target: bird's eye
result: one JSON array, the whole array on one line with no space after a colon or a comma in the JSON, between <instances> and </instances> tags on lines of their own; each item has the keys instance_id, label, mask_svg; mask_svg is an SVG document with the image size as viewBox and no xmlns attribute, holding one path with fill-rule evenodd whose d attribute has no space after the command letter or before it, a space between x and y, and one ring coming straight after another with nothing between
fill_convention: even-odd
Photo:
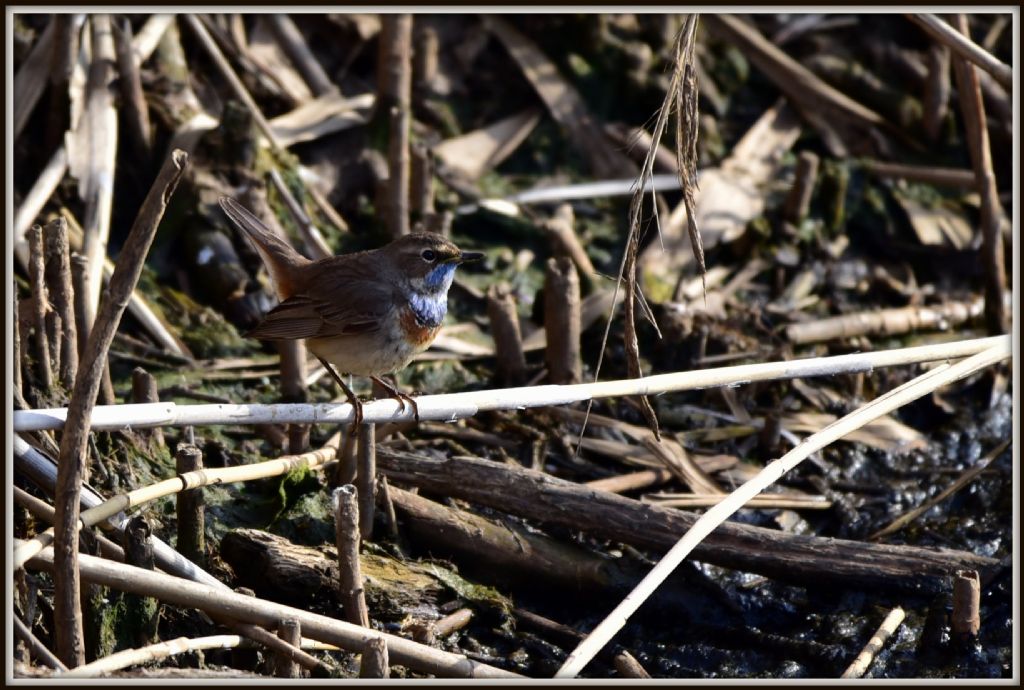
<instances>
[{"instance_id":1,"label":"bird's eye","mask_svg":"<svg viewBox=\"0 0 1024 690\"><path fill-rule=\"evenodd\" d=\"M425 249L421 254L421 256L426 262L431 263L436 259L436 255L434 251L429 249Z\"/></svg>"}]
</instances>

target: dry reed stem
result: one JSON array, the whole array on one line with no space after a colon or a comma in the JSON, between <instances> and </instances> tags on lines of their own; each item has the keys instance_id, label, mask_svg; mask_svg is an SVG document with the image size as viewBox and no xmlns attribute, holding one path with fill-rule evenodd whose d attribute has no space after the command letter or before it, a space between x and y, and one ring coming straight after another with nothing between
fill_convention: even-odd
<instances>
[{"instance_id":1,"label":"dry reed stem","mask_svg":"<svg viewBox=\"0 0 1024 690\"><path fill-rule=\"evenodd\" d=\"M951 91L950 76L950 52L948 48L942 45L932 45L927 54L928 74L923 97L923 125L925 133L930 141L935 142L941 133L941 127L948 113L948 108Z\"/></svg>"},{"instance_id":2,"label":"dry reed stem","mask_svg":"<svg viewBox=\"0 0 1024 690\"><path fill-rule=\"evenodd\" d=\"M1008 448L1011 441L1007 440L998 445L973 467L965 472L955 481L936 495L924 503L893 520L890 524L871 534L868 539L873 541L898 531L914 520L964 487L980 474L1000 455Z\"/></svg>"},{"instance_id":3,"label":"dry reed stem","mask_svg":"<svg viewBox=\"0 0 1024 690\"><path fill-rule=\"evenodd\" d=\"M266 18L274 35L285 53L311 91L318 97L338 90L311 51L299 29L288 14L268 14Z\"/></svg>"},{"instance_id":4,"label":"dry reed stem","mask_svg":"<svg viewBox=\"0 0 1024 690\"><path fill-rule=\"evenodd\" d=\"M183 475L101 501L81 513L79 520L81 528L90 527L130 509L138 507L154 500L186 490L223 483L231 483L282 475L300 467L316 468L336 458L341 435L336 435L321 449L300 455L284 457L255 464L226 468L213 468ZM53 536L52 529L24 542L15 551L14 561L16 568L22 566L26 561L51 543Z\"/></svg>"},{"instance_id":5,"label":"dry reed stem","mask_svg":"<svg viewBox=\"0 0 1024 690\"><path fill-rule=\"evenodd\" d=\"M569 384L582 381L582 364L580 344L581 328L580 293L580 283L577 271L570 258L562 256L549 259L546 266L544 293L544 321L547 340L545 355L550 380L556 384Z\"/></svg>"},{"instance_id":6,"label":"dry reed stem","mask_svg":"<svg viewBox=\"0 0 1024 690\"><path fill-rule=\"evenodd\" d=\"M133 49L133 36L130 22L126 17L114 35L123 106L125 113L128 135L142 162L148 162L152 154L152 136L148 111L148 107L142 87L139 69L141 61L138 60Z\"/></svg>"},{"instance_id":7,"label":"dry reed stem","mask_svg":"<svg viewBox=\"0 0 1024 690\"><path fill-rule=\"evenodd\" d=\"M205 561L205 506L201 487L182 491L178 494L176 503L177 517L177 549L184 557L203 568ZM175 454L176 470L179 476L193 472L201 472L203 468L203 458L199 448L190 444L179 445Z\"/></svg>"},{"instance_id":8,"label":"dry reed stem","mask_svg":"<svg viewBox=\"0 0 1024 690\"><path fill-rule=\"evenodd\" d=\"M48 293L52 307L61 319L59 380L64 388L69 392L73 387L78 367L78 347L70 257L67 220L59 216L45 226L44 233L46 248L46 263L45 274Z\"/></svg>"},{"instance_id":9,"label":"dry reed stem","mask_svg":"<svg viewBox=\"0 0 1024 690\"><path fill-rule=\"evenodd\" d=\"M345 616L350 623L366 628L370 627L368 612L365 600L365 593L359 560L359 512L356 488L350 484L346 484L334 490L332 499L335 505L335 532L339 563L339 573L338 594Z\"/></svg>"},{"instance_id":10,"label":"dry reed stem","mask_svg":"<svg viewBox=\"0 0 1024 690\"><path fill-rule=\"evenodd\" d=\"M48 397L52 393L53 377L50 348L46 324L46 314L50 307L44 278L45 268L45 257L42 228L36 224L29 231L27 236L30 254L29 271L31 296L34 352L43 395Z\"/></svg>"},{"instance_id":11,"label":"dry reed stem","mask_svg":"<svg viewBox=\"0 0 1024 690\"><path fill-rule=\"evenodd\" d=\"M898 628L905 616L904 610L898 606L892 609L860 653L840 677L845 678L859 678L864 675L875 657L887 640Z\"/></svg>"},{"instance_id":12,"label":"dry reed stem","mask_svg":"<svg viewBox=\"0 0 1024 690\"><path fill-rule=\"evenodd\" d=\"M370 678L385 679L389 678L390 672L387 646L384 640L378 637L370 637L365 640L360 660L359 673L359 678Z\"/></svg>"},{"instance_id":13,"label":"dry reed stem","mask_svg":"<svg viewBox=\"0 0 1024 690\"><path fill-rule=\"evenodd\" d=\"M1010 351L1011 336L1005 335L882 351L734 366L654 375L643 378L560 386L549 385L418 396L417 404L421 420L453 421L487 411L566 405L599 397L618 397L741 385L754 382L869 372L879 368L968 357L994 346ZM325 403L296 405L228 404L180 405L168 402L157 405L123 405L97 408L91 420L93 429L118 429L128 425L135 427L241 424L319 423L346 424L354 419L349 403ZM63 428L68 411L64 408L13 411L14 431L34 431ZM393 398L363 403L364 421L376 423L414 421L414 412Z\"/></svg>"},{"instance_id":14,"label":"dry reed stem","mask_svg":"<svg viewBox=\"0 0 1024 690\"><path fill-rule=\"evenodd\" d=\"M1003 240L1000 224L1004 213L1000 202L992 163L987 122L978 79L974 67L957 55L953 60L970 154L975 175L976 188L981 197L981 231L982 239L981 258L983 269L985 292L985 315L989 334L1008 333L1009 321L1003 296L1007 289ZM957 15L957 27L966 37L968 30L966 15Z\"/></svg>"},{"instance_id":15,"label":"dry reed stem","mask_svg":"<svg viewBox=\"0 0 1024 690\"><path fill-rule=\"evenodd\" d=\"M131 378L132 385L131 398L134 403L159 403L159 398L156 379L141 367L137 367L132 371ZM158 428L151 429L137 430L141 436L157 446L164 446L164 439L162 430Z\"/></svg>"},{"instance_id":16,"label":"dry reed stem","mask_svg":"<svg viewBox=\"0 0 1024 690\"><path fill-rule=\"evenodd\" d=\"M144 202L124 244L117 267L111 279L108 297L103 304L85 348L68 409L68 421L61 442L55 501L57 526L54 539L55 559L55 595L54 616L58 654L69 667L84 663L84 643L80 604L80 581L76 563L78 552L79 494L87 473L85 462L88 451L89 420L105 369L107 352L130 295L140 277L145 258L170 197L178 183L188 159L184 153L176 151L165 163Z\"/></svg>"},{"instance_id":17,"label":"dry reed stem","mask_svg":"<svg viewBox=\"0 0 1024 690\"><path fill-rule=\"evenodd\" d=\"M690 553L698 544L748 501L813 453L863 425L935 390L1009 358L1010 353L1005 347L995 346L953 365L942 365L883 395L808 437L789 452L770 464L718 504L704 513L630 594L587 637L568 658L556 674L556 678L575 677L583 668Z\"/></svg>"},{"instance_id":18,"label":"dry reed stem","mask_svg":"<svg viewBox=\"0 0 1024 690\"><path fill-rule=\"evenodd\" d=\"M819 157L811 151L802 151L798 157L793 186L787 196L783 206L783 217L793 223L799 223L807 215L817 176L819 164Z\"/></svg>"},{"instance_id":19,"label":"dry reed stem","mask_svg":"<svg viewBox=\"0 0 1024 690\"><path fill-rule=\"evenodd\" d=\"M905 16L920 27L934 39L954 51L960 59L970 62L989 73L1005 88L1009 90L1013 88L1013 69L996 58L983 48L972 41L964 24L954 28L934 14L907 14Z\"/></svg>"},{"instance_id":20,"label":"dry reed stem","mask_svg":"<svg viewBox=\"0 0 1024 690\"><path fill-rule=\"evenodd\" d=\"M526 379L526 363L516 304L513 297L506 288L495 284L490 287L487 294L487 308L493 340L495 344L496 370L499 381L506 385L514 386L523 384Z\"/></svg>"},{"instance_id":21,"label":"dry reed stem","mask_svg":"<svg viewBox=\"0 0 1024 690\"><path fill-rule=\"evenodd\" d=\"M306 247L313 259L320 259L333 256L333 252L327 244L319 230L312 222L286 185L277 168L273 168L269 174L272 184L281 197L297 225Z\"/></svg>"},{"instance_id":22,"label":"dry reed stem","mask_svg":"<svg viewBox=\"0 0 1024 690\"><path fill-rule=\"evenodd\" d=\"M280 638L292 646L298 648L301 644L301 625L296 619L283 619L278 622L277 633ZM275 658L275 675L280 678L301 678L299 664L286 655L278 654Z\"/></svg>"},{"instance_id":23,"label":"dry reed stem","mask_svg":"<svg viewBox=\"0 0 1024 690\"><path fill-rule=\"evenodd\" d=\"M217 45L204 23L208 17L191 14L179 15L185 23L196 35L199 39L201 46L213 61L220 74L227 82L234 94L246 107L250 112L255 123L262 133L270 142L275 149L282 149L271 127L256 103L232 68L223 53Z\"/></svg>"},{"instance_id":24,"label":"dry reed stem","mask_svg":"<svg viewBox=\"0 0 1024 690\"><path fill-rule=\"evenodd\" d=\"M88 22L92 40L92 55L86 87L86 110L82 115L69 144L69 172L79 179L79 194L85 205L82 253L86 258L87 284L86 317L89 324L93 323L98 312L102 283L102 270L109 238L117 148L118 117L110 87L115 77L115 55L109 14L90 15Z\"/></svg>"},{"instance_id":25,"label":"dry reed stem","mask_svg":"<svg viewBox=\"0 0 1024 690\"><path fill-rule=\"evenodd\" d=\"M888 337L926 329L950 330L980 315L983 309L982 301L978 299L971 302L949 302L927 306L911 306L858 312L812 321L790 324L785 329L786 338L793 344L804 344L864 336L879 336Z\"/></svg>"},{"instance_id":26,"label":"dry reed stem","mask_svg":"<svg viewBox=\"0 0 1024 690\"><path fill-rule=\"evenodd\" d=\"M413 17L407 14L390 14L382 16L378 58L378 94L376 107L388 124L388 177L384 208L378 210L391 236L396 238L409 233L410 150L412 66L411 62Z\"/></svg>"},{"instance_id":27,"label":"dry reed stem","mask_svg":"<svg viewBox=\"0 0 1024 690\"><path fill-rule=\"evenodd\" d=\"M376 462L376 442L375 433L376 425L372 423L360 425L358 433L358 448L356 486L358 499L359 534L362 540L367 541L372 538L375 510Z\"/></svg>"},{"instance_id":28,"label":"dry reed stem","mask_svg":"<svg viewBox=\"0 0 1024 690\"><path fill-rule=\"evenodd\" d=\"M974 187L976 182L973 170L956 168L910 165L871 160L865 160L861 163L869 173L884 178L900 178L908 181L948 187L968 189Z\"/></svg>"},{"instance_id":29,"label":"dry reed stem","mask_svg":"<svg viewBox=\"0 0 1024 690\"><path fill-rule=\"evenodd\" d=\"M737 45L750 59L753 64L806 113L818 113L821 117L836 116L863 125L874 126L891 129L890 125L879 115L830 86L805 67L770 42L753 26L736 16L724 14L708 14L706 23Z\"/></svg>"}]
</instances>

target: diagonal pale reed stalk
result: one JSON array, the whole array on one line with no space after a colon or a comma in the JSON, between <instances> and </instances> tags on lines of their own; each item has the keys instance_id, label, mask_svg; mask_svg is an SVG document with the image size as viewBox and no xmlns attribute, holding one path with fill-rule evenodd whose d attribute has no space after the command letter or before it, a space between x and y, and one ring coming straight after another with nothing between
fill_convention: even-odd
<instances>
[{"instance_id":1,"label":"diagonal pale reed stalk","mask_svg":"<svg viewBox=\"0 0 1024 690\"><path fill-rule=\"evenodd\" d=\"M749 501L813 453L872 421L935 390L1009 358L1012 354L1007 340L955 364L944 364L898 387L839 419L806 439L780 458L774 461L699 518L662 559L633 590L573 651L556 674L555 678L571 678L576 676L626 623L631 615L638 609L704 538Z\"/></svg>"},{"instance_id":2,"label":"diagonal pale reed stalk","mask_svg":"<svg viewBox=\"0 0 1024 690\"><path fill-rule=\"evenodd\" d=\"M314 469L336 458L341 436L338 432L322 448L299 455L283 457L255 464L221 468L213 468L189 472L112 498L82 512L79 517L79 529L90 527L122 512L182 491L211 485L232 483L283 475L300 467ZM30 559L52 544L55 530L51 527L46 531L18 544L14 551L14 569L20 568Z\"/></svg>"}]
</instances>

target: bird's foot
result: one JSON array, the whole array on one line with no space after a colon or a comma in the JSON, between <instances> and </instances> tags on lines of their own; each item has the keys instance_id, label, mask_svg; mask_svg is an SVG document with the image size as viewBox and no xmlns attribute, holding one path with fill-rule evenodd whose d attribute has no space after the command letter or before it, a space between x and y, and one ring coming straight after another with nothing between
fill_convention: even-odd
<instances>
[{"instance_id":1,"label":"bird's foot","mask_svg":"<svg viewBox=\"0 0 1024 690\"><path fill-rule=\"evenodd\" d=\"M318 356L321 363L331 375L347 397L348 401L353 407L354 416L352 424L349 432L354 436L357 429L363 422L363 404L354 393L344 382L340 376L328 362Z\"/></svg>"},{"instance_id":2,"label":"bird's foot","mask_svg":"<svg viewBox=\"0 0 1024 690\"><path fill-rule=\"evenodd\" d=\"M398 400L400 407L399 409L404 412L408 403L412 407L415 421L419 424L420 418L417 403L413 397L398 390L396 386L389 383L385 380L375 376L371 376L371 379L377 384L386 390L389 396Z\"/></svg>"}]
</instances>

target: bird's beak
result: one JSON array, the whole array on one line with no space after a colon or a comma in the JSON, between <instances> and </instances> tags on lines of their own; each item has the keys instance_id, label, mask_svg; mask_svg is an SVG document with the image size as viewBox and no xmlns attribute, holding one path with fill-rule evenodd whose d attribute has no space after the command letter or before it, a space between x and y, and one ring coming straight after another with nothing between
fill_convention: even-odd
<instances>
[{"instance_id":1,"label":"bird's beak","mask_svg":"<svg viewBox=\"0 0 1024 690\"><path fill-rule=\"evenodd\" d=\"M480 260L484 258L484 254L481 252L468 252L462 251L457 258L458 263L463 263L476 261Z\"/></svg>"}]
</instances>

